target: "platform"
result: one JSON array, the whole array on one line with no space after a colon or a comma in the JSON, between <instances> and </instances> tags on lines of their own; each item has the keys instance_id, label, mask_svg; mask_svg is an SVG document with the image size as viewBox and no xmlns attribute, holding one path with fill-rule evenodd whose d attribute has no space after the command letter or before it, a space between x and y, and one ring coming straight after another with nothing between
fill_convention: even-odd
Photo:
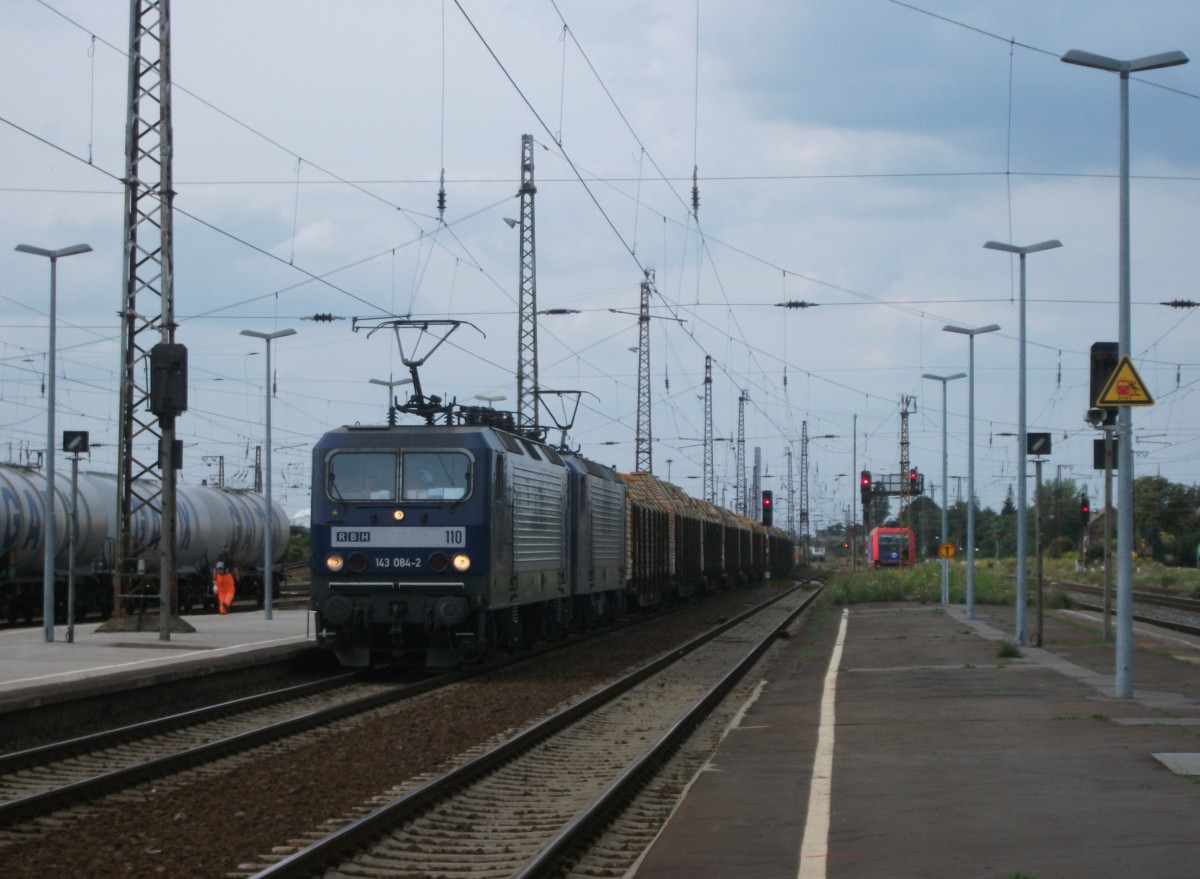
<instances>
[{"instance_id":1,"label":"platform","mask_svg":"<svg viewBox=\"0 0 1200 879\"><path fill-rule=\"evenodd\" d=\"M999 646L1012 640L1012 609L983 607L968 621L961 608L897 604L832 608L822 622L806 624L775 654L762 683L705 769L698 774L661 834L629 876L650 879L684 876L771 879L873 879L877 877L1078 879L1195 876L1200 804L1200 652L1194 639L1168 632L1152 637L1140 623L1135 627L1134 699L1113 697L1114 650L1084 613L1056 611L1044 620L1044 649L1022 648L1020 658L1004 658Z\"/></svg>"},{"instance_id":2,"label":"platform","mask_svg":"<svg viewBox=\"0 0 1200 879\"><path fill-rule=\"evenodd\" d=\"M195 631L171 633L169 640L159 639L157 616L147 617L144 631L101 632L98 620L75 624L73 643L67 641L67 626L55 626L55 641L45 642L42 627L0 631L0 713L233 668L315 649L315 636L307 609L274 609L269 621L261 610L227 614L203 614L182 617Z\"/></svg>"}]
</instances>

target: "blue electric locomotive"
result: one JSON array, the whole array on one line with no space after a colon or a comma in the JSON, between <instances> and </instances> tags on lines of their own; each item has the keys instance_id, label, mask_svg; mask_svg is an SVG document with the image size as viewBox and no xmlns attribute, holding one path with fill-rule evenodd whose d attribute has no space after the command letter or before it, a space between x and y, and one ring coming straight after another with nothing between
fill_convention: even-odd
<instances>
[{"instance_id":1,"label":"blue electric locomotive","mask_svg":"<svg viewBox=\"0 0 1200 879\"><path fill-rule=\"evenodd\" d=\"M612 470L493 425L477 423L433 426L348 426L327 433L314 449L312 511L312 601L320 644L334 650L343 665L362 666L382 661L404 661L427 665L446 665L563 634L570 626L607 621L623 608L624 486Z\"/></svg>"},{"instance_id":2,"label":"blue electric locomotive","mask_svg":"<svg viewBox=\"0 0 1200 879\"><path fill-rule=\"evenodd\" d=\"M418 368L462 321L391 319L355 321L355 329L394 330L414 391L406 403L389 406L389 425L341 427L326 434L314 448L311 517L311 605L316 614L318 642L350 667L397 661L433 666L451 665L609 622L628 608L644 607L792 570L794 548L789 535L693 498L648 473L623 474L542 441L540 430L517 430L511 413L447 402L422 392ZM397 412L424 418L425 425L394 425ZM401 335L415 332L418 342L405 347ZM422 341L433 338L432 347L418 356Z\"/></svg>"}]
</instances>

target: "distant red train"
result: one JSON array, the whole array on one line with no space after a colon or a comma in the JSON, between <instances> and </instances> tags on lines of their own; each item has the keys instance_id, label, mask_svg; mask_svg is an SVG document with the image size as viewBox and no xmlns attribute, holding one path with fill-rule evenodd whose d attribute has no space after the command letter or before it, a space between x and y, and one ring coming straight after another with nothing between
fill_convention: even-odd
<instances>
[{"instance_id":1,"label":"distant red train","mask_svg":"<svg viewBox=\"0 0 1200 879\"><path fill-rule=\"evenodd\" d=\"M869 561L873 567L890 566L910 566L914 564L915 556L915 539L913 531L908 528L877 527L871 530L868 537L867 550Z\"/></svg>"}]
</instances>

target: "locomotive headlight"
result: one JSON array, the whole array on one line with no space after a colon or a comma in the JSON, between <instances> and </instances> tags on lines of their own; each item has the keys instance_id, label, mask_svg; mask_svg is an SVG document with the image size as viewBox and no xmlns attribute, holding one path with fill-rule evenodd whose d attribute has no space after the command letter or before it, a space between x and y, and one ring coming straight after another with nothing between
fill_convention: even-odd
<instances>
[{"instance_id":1,"label":"locomotive headlight","mask_svg":"<svg viewBox=\"0 0 1200 879\"><path fill-rule=\"evenodd\" d=\"M332 553L327 556L325 561L327 569L331 572L336 573L340 572L344 568L345 562L343 556L337 553Z\"/></svg>"},{"instance_id":2,"label":"locomotive headlight","mask_svg":"<svg viewBox=\"0 0 1200 879\"><path fill-rule=\"evenodd\" d=\"M393 510L392 518L396 521L402 521L405 517L404 511L400 509Z\"/></svg>"},{"instance_id":3,"label":"locomotive headlight","mask_svg":"<svg viewBox=\"0 0 1200 879\"><path fill-rule=\"evenodd\" d=\"M464 553L459 553L453 556L452 562L454 569L459 572L465 572L470 568L471 562L470 557Z\"/></svg>"}]
</instances>

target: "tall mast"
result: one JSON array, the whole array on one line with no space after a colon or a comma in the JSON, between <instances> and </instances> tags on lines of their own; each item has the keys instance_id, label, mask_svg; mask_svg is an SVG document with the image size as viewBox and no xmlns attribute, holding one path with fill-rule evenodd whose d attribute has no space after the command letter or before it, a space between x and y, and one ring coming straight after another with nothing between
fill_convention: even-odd
<instances>
[{"instance_id":1,"label":"tall mast","mask_svg":"<svg viewBox=\"0 0 1200 879\"><path fill-rule=\"evenodd\" d=\"M749 398L747 391L743 389L738 401L738 422L735 499L735 512L740 515L747 515L745 456L745 405Z\"/></svg>"},{"instance_id":2,"label":"tall mast","mask_svg":"<svg viewBox=\"0 0 1200 879\"><path fill-rule=\"evenodd\" d=\"M175 491L173 459L174 415L160 418L149 410L150 350L156 343L173 344L175 328L173 295L172 138L170 91L170 0L131 0L126 146L121 375L114 592L114 615L124 614L123 596L133 593L138 585L140 562L156 549L161 550L163 583L173 578L174 560ZM161 517L161 536L142 543L135 534L134 519L148 510ZM161 481L150 482L155 467L161 467Z\"/></svg>"},{"instance_id":3,"label":"tall mast","mask_svg":"<svg viewBox=\"0 0 1200 879\"><path fill-rule=\"evenodd\" d=\"M651 288L652 273L648 269L640 286L638 365L638 398L635 471L652 472L651 394L650 381L649 299Z\"/></svg>"},{"instance_id":4,"label":"tall mast","mask_svg":"<svg viewBox=\"0 0 1200 879\"><path fill-rule=\"evenodd\" d=\"M716 503L714 478L712 404L712 369L711 356L706 355L705 362L704 395L704 452L703 475L703 495L705 500L712 504Z\"/></svg>"},{"instance_id":5,"label":"tall mast","mask_svg":"<svg viewBox=\"0 0 1200 879\"><path fill-rule=\"evenodd\" d=\"M517 377L517 411L518 429L536 432L539 424L537 394L538 388L537 324L536 309L536 272L534 198L536 191L534 183L533 137L527 134L522 136L521 146L520 229L518 362Z\"/></svg>"}]
</instances>

